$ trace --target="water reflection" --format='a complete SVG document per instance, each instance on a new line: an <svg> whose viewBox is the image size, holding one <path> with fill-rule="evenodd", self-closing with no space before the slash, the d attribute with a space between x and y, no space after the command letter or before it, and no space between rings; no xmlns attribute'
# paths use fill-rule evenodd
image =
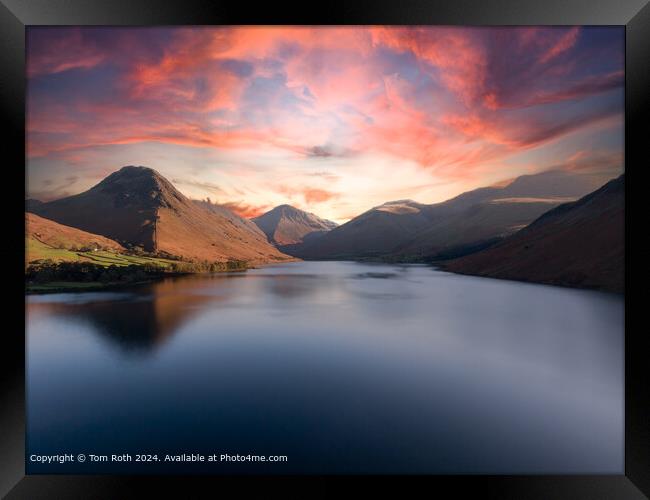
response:
<svg viewBox="0 0 650 500"><path fill-rule="evenodd" d="M258 277L258 280L262 280L264 291L283 299L294 299L299 298L304 299L317 292L323 285L323 281L327 280L327 277L313 274L275 274L271 275Z"/></svg>
<svg viewBox="0 0 650 500"><path fill-rule="evenodd" d="M160 347L170 338L200 309L210 303L214 305L229 300L224 294L217 293L203 294L207 290L211 290L211 281L204 278L199 280L194 277L168 279L137 288L128 293L116 293L108 292L105 296L100 293L84 294L59 294L55 297L35 296L31 306L37 314L41 310L52 316L64 318L73 317L78 321L87 323L91 330L125 352L144 353ZM226 279L232 276L226 276L219 279Z"/></svg>
<svg viewBox="0 0 650 500"><path fill-rule="evenodd" d="M376 279L386 279L397 278L399 275L395 273L387 272L364 272L366 273L361 273L354 275L354 278L359 279L375 278Z"/></svg>
<svg viewBox="0 0 650 500"><path fill-rule="evenodd" d="M216 470L207 465L155 466L150 472L411 473L621 473L623 461L623 306L621 298L600 293L453 275L423 267L336 262L298 262L231 274L178 278L120 292L65 294L27 298L28 378L28 449L34 452L136 452L143 449L167 453L227 451L232 453L287 454L291 462L282 468L259 464L232 464ZM129 464L87 464L83 470L72 465L64 470L30 465L30 472L130 472Z"/></svg>

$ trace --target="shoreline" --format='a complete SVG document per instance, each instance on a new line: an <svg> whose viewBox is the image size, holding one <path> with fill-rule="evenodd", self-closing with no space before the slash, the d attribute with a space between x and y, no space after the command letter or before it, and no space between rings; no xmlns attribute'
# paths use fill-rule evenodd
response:
<svg viewBox="0 0 650 500"><path fill-rule="evenodd" d="M220 271L206 272L169 272L154 276L149 279L133 282L109 282L105 283L94 281L54 281L41 283L25 284L25 295L39 295L51 293L57 293L111 290L149 284L168 278L172 278L184 276L196 276L234 272L241 273L250 270L268 266L279 265L294 262L336 262L343 261L389 265L412 264L424 265L436 270L458 275L537 285L553 286L563 288L592 291L624 296L626 291L608 289L596 286L583 286L557 281L540 281L492 276L454 271L446 268L445 261L430 262L414 260L408 261L404 260L358 259L347 258L333 259L305 259L295 258L281 261L258 263L253 263L242 269L225 269Z"/></svg>
<svg viewBox="0 0 650 500"><path fill-rule="evenodd" d="M25 295L40 295L52 293L68 293L113 290L145 285L157 282L167 278L173 278L187 276L195 276L228 273L242 273L254 269L271 265L283 264L289 262L299 262L303 260L296 258L281 261L265 262L255 262L247 263L246 267L242 268L224 269L216 271L187 271L165 272L153 275L149 278L137 281L129 282L116 281L112 282L88 281L71 281L59 280L37 283L25 283Z"/></svg>
<svg viewBox="0 0 650 500"><path fill-rule="evenodd" d="M342 258L318 259L302 259L306 262L312 262L321 261L325 262L340 261L347 261L361 263L365 263L393 265L406 265L411 264L424 265L440 271L463 276L492 279L537 285L541 285L580 290L593 291L618 295L625 296L625 289L621 290L594 285L580 285L557 280L532 280L521 278L512 278L465 272L458 271L447 268L447 263L454 259L444 260L429 260L424 258L404 259L386 259L371 257L354 258L350 257Z"/></svg>

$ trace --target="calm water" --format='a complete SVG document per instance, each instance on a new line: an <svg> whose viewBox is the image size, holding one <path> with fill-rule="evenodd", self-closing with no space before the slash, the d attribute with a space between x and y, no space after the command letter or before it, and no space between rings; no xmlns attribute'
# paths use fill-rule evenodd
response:
<svg viewBox="0 0 650 500"><path fill-rule="evenodd" d="M177 278L127 291L29 296L27 300L28 454L103 454L170 453L287 455L287 463L77 463L42 465L28 462L28 472L126 472L295 473L623 473L623 299L601 293L453 275L422 266L377 265L346 262L302 262L269 267L239 274Z"/></svg>

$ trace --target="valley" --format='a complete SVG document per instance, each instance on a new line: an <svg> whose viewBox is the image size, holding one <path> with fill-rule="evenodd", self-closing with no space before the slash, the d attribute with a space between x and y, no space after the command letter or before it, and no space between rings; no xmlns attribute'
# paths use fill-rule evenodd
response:
<svg viewBox="0 0 650 500"><path fill-rule="evenodd" d="M429 263L452 272L623 292L623 176L601 188L593 177L558 171L522 176L501 185L477 189L436 204L424 204L408 199L383 203L340 225L290 205L281 205L249 220L219 204L187 198L153 168L128 166L118 170L84 193L45 203L32 199L26 201L26 272L32 279L31 288L49 286L47 276L56 276L60 283L73 282L65 276L88 266L144 272L149 278L167 274L234 270L295 260L343 260Z"/></svg>

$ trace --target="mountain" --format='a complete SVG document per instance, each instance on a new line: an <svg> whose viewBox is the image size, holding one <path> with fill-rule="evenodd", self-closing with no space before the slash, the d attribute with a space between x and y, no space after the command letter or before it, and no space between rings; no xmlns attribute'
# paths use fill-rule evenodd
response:
<svg viewBox="0 0 650 500"><path fill-rule="evenodd" d="M289 205L280 205L262 215L252 219L256 226L265 234L269 241L286 253L293 255L299 255L305 243L315 241L329 231L337 227L336 223L321 218L311 213L301 210Z"/></svg>
<svg viewBox="0 0 650 500"><path fill-rule="evenodd" d="M115 172L87 191L76 195L43 204L33 209L37 214L65 225L105 236L127 246L138 246L149 252L172 255L190 260L210 261L243 260L254 262L264 262L284 260L289 258L267 242L263 235L244 228L233 220L237 217L232 213L228 216L205 209L182 194L166 179L153 169L140 166L126 166Z"/></svg>
<svg viewBox="0 0 650 500"><path fill-rule="evenodd" d="M503 199L497 198L475 203L465 208L456 207L452 202L432 209L429 223L410 239L394 248L392 253L398 256L407 256L426 259L443 259L462 255L490 245L524 227L537 217L566 200L565 198L513 198Z"/></svg>
<svg viewBox="0 0 650 500"><path fill-rule="evenodd" d="M430 221L430 206L417 203L411 200L399 200L381 205L365 212L344 224L334 229L315 242L308 242L302 252L304 257L311 258L339 258L372 257L390 254L399 242L404 241L426 227Z"/></svg>
<svg viewBox="0 0 650 500"><path fill-rule="evenodd" d="M43 259L62 260L58 258L65 253L56 250L80 251L85 250L109 250L120 252L126 250L118 243L105 237L60 224L31 213L25 213L26 233L26 262Z"/></svg>
<svg viewBox="0 0 650 500"><path fill-rule="evenodd" d="M624 291L624 174L575 202L563 204L547 212L525 228L488 249L445 263L444 268L453 272L498 278L599 289L620 292Z"/></svg>
<svg viewBox="0 0 650 500"><path fill-rule="evenodd" d="M328 233L315 244L306 246L303 251L304 258L391 258L401 260L421 260L449 258L479 250L522 228L550 209L564 202L576 199L592 191L602 184L602 179L594 176L557 171L548 171L543 173L518 177L505 185L480 188L463 194L441 203L423 204L408 200L390 202L371 209Z"/></svg>

